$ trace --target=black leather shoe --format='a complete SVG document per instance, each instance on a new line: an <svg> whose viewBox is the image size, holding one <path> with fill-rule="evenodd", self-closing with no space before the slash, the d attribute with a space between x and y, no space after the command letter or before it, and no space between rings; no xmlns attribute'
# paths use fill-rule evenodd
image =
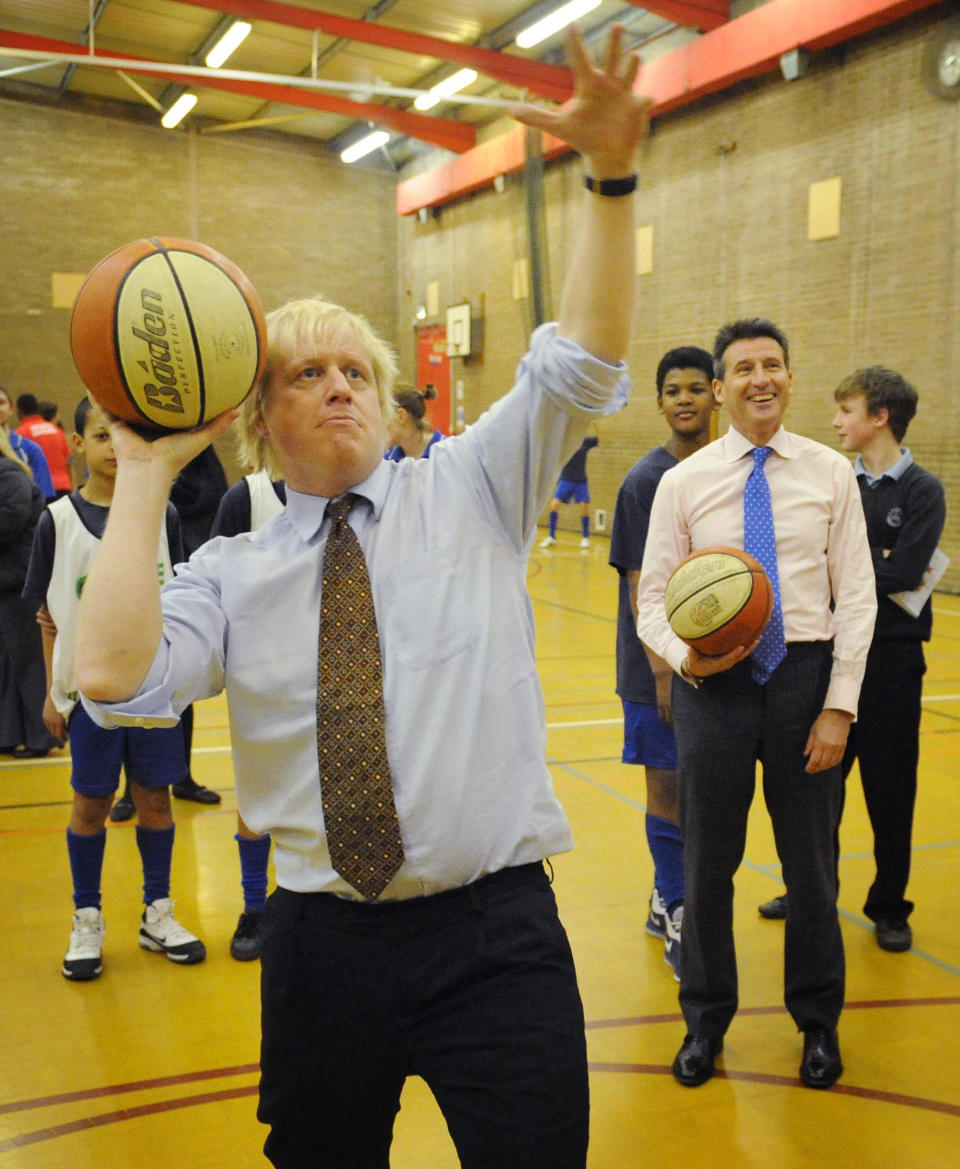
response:
<svg viewBox="0 0 960 1169"><path fill-rule="evenodd" d="M788 903L787 894L784 893L758 906L758 912L764 918L770 920L782 920L786 918L788 909Z"/></svg>
<svg viewBox="0 0 960 1169"><path fill-rule="evenodd" d="M800 1078L806 1086L824 1089L832 1087L844 1071L836 1031L823 1028L809 1028L804 1033L804 1043L802 1061L800 1067Z"/></svg>
<svg viewBox="0 0 960 1169"><path fill-rule="evenodd" d="M672 1066L672 1073L679 1083L686 1086L697 1086L707 1081L714 1073L715 1058L723 1049L723 1039L698 1036L687 1034Z"/></svg>
<svg viewBox="0 0 960 1169"><path fill-rule="evenodd" d="M171 792L176 798L208 805L221 804L221 797L219 793L197 783L193 778L188 776L188 778L171 786Z"/></svg>
<svg viewBox="0 0 960 1169"><path fill-rule="evenodd" d="M912 931L910 925L904 920L881 920L876 921L876 936L878 945L884 950L892 952L902 952L910 949L912 945Z"/></svg>

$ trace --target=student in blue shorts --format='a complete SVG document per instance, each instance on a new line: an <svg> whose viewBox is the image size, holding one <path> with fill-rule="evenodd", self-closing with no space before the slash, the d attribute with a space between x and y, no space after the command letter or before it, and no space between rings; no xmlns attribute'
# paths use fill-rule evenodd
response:
<svg viewBox="0 0 960 1169"><path fill-rule="evenodd" d="M665 959L679 979L684 891L682 838L678 821L677 765L670 704L672 669L643 647L636 630L637 594L651 507L657 486L664 472L710 441L711 422L716 405L712 390L713 365L711 355L704 349L688 346L668 350L658 365L656 380L658 407L673 432L666 443L651 450L627 474L618 495L612 529L609 562L619 573L617 652L617 688L624 710L623 763L644 765L647 797L646 836L655 868L646 931L665 940Z"/></svg>
<svg viewBox="0 0 960 1169"><path fill-rule="evenodd" d="M549 511L548 534L540 543L540 548L548 548L556 542L559 507L572 501L579 505L581 518L581 535L580 548L586 550L590 545L589 509L590 497L586 467L587 457L590 451L598 446L599 438L596 433L585 437L580 446L567 462L561 470Z"/></svg>
<svg viewBox="0 0 960 1169"><path fill-rule="evenodd" d="M138 944L185 966L205 959L205 945L174 918L169 886L174 833L169 787L186 776L182 728L105 730L97 726L78 703L74 673L74 646L80 594L97 551L113 495L117 466L105 415L86 398L76 409L73 445L86 459L89 475L80 489L50 505L38 521L23 596L40 607L48 685L43 718L52 735L70 740L74 797L66 839L73 880L75 910L69 946L61 967L64 977L79 982L100 976L105 928L101 905L101 878L106 839L106 822L122 766L128 776L139 819L136 832L143 868L143 909ZM179 522L171 505L158 548L157 575L159 582L172 578L172 562L183 558Z"/></svg>

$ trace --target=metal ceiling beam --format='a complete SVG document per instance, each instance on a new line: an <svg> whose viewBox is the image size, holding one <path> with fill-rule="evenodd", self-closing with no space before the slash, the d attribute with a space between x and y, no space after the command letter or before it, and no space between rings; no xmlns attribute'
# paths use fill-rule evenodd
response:
<svg viewBox="0 0 960 1169"><path fill-rule="evenodd" d="M684 27L706 30L712 30L730 21L730 0L626 0L626 3L657 15Z"/></svg>
<svg viewBox="0 0 960 1169"><path fill-rule="evenodd" d="M742 80L778 70L781 54L799 48L815 52L877 29L936 4L941 0L773 0L748 12L717 29L642 66L635 88L653 98L653 116L694 103L700 98L722 90ZM437 206L491 184L496 175L519 169L524 131L519 127L483 144L454 160L397 184L397 210L400 215L415 213L422 207ZM563 153L563 146L552 153Z"/></svg>
<svg viewBox="0 0 960 1169"><path fill-rule="evenodd" d="M573 74L568 68L378 24L299 7L274 0L178 0L186 4L309 31L319 30L329 36L367 43L412 54L431 57L469 67L514 87L559 102L567 100L573 92Z"/></svg>
<svg viewBox="0 0 960 1169"><path fill-rule="evenodd" d="M254 97L266 101L304 107L383 125L397 132L457 153L463 153L476 145L476 128L468 124L373 103L363 103L297 88L296 83L310 79L290 78L290 84L232 80L216 76L205 75L201 78L180 72L174 63L160 70L150 69L150 75L160 75L188 86L217 89ZM0 29L0 47L50 53L76 53L86 46ZM147 71L137 69L138 58L125 54L84 54L87 60L106 57L123 60L126 71L134 73Z"/></svg>

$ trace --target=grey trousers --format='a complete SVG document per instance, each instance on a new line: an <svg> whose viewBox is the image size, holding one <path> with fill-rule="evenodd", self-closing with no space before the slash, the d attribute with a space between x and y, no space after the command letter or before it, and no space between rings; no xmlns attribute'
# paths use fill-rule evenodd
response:
<svg viewBox="0 0 960 1169"><path fill-rule="evenodd" d="M790 912L785 924L785 1003L798 1028L836 1026L844 1000L845 963L836 905L837 886L833 839L843 803L840 767L808 776L803 751L811 728L823 705L831 668L831 642L793 643L765 687L751 680L749 660L710 678L698 690L676 677L673 689L673 709L678 751L680 816L685 848L685 894L680 1001L689 1033L716 1038L723 1035L738 1007L738 976L733 931L733 878L743 858L748 814L755 790L756 762L761 762L764 795L790 901Z"/></svg>

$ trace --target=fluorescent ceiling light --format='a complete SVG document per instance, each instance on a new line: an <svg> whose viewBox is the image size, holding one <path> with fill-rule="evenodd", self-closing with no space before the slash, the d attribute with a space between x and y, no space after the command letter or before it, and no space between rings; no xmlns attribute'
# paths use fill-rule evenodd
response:
<svg viewBox="0 0 960 1169"><path fill-rule="evenodd" d="M386 143L390 137L389 132L382 130L376 130L367 135L342 151L340 157L343 162L349 164L357 161Z"/></svg>
<svg viewBox="0 0 960 1169"><path fill-rule="evenodd" d="M205 63L207 67L214 69L220 67L246 38L252 29L252 25L244 21L235 21L205 56Z"/></svg>
<svg viewBox="0 0 960 1169"><path fill-rule="evenodd" d="M464 68L448 77L431 88L428 93L421 95L415 100L414 105L417 110L425 111L437 105L443 98L448 97L458 92L474 82L478 75L474 69Z"/></svg>
<svg viewBox="0 0 960 1169"><path fill-rule="evenodd" d="M516 39L516 44L522 48L530 48L541 42L599 6L602 0L568 0L570 1L526 29Z"/></svg>
<svg viewBox="0 0 960 1169"><path fill-rule="evenodd" d="M193 108L196 104L198 99L196 95L191 93L183 93L174 103L161 118L161 125L165 128L174 128Z"/></svg>

